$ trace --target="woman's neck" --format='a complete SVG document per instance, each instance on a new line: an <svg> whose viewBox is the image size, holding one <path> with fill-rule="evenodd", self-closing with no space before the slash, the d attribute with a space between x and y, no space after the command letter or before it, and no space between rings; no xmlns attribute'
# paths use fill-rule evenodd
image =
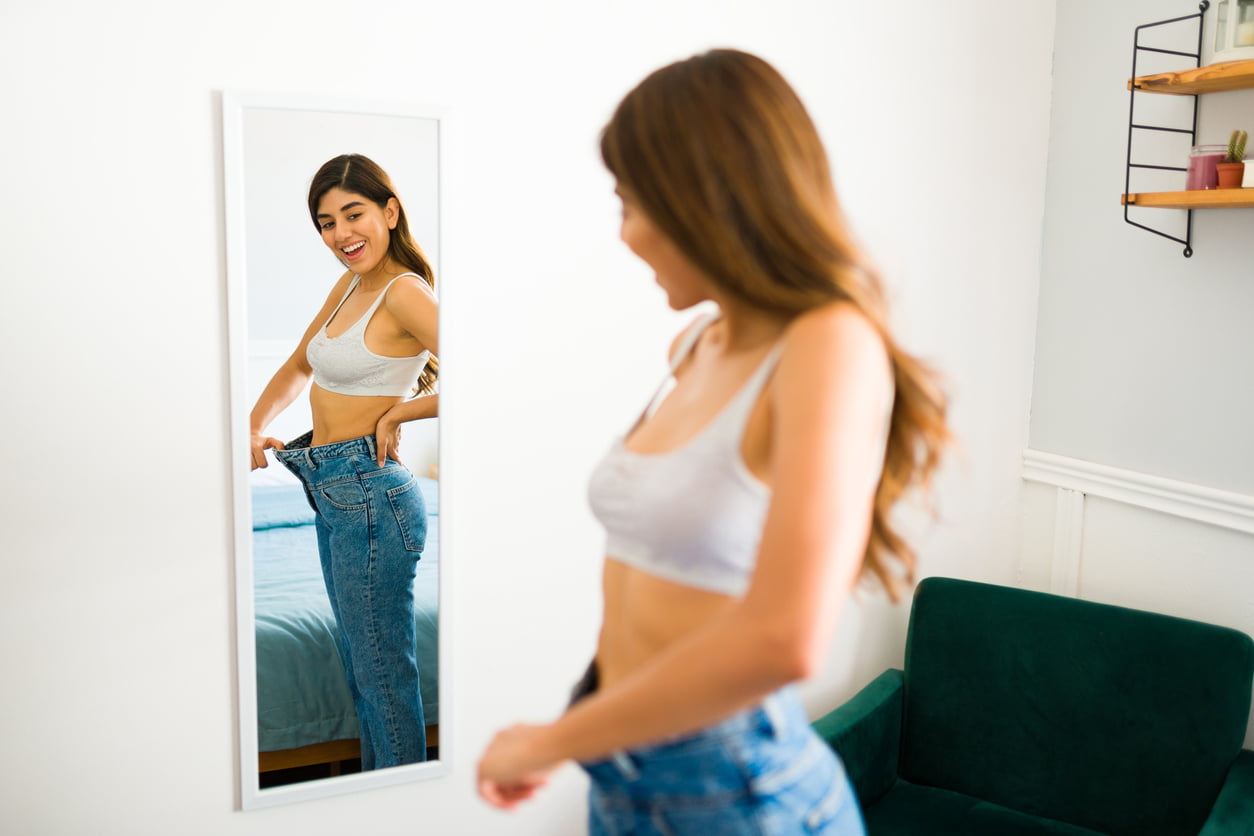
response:
<svg viewBox="0 0 1254 836"><path fill-rule="evenodd" d="M389 257L385 257L381 262L368 272L360 274L359 286L366 292L377 290L384 286L395 276L406 271L402 266L398 264Z"/></svg>
<svg viewBox="0 0 1254 836"><path fill-rule="evenodd" d="M719 320L711 325L710 346L721 353L730 353L759 350L762 346L776 343L789 322L788 317L741 303L718 299Z"/></svg>

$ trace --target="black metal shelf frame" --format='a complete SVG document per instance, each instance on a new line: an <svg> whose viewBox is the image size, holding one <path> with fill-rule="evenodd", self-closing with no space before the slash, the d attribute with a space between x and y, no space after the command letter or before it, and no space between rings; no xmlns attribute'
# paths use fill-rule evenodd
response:
<svg viewBox="0 0 1254 836"><path fill-rule="evenodd" d="M1148 52L1180 56L1194 59L1194 68L1201 67L1201 59L1204 16L1210 5L1209 0L1201 0L1198 13L1142 25L1135 28L1131 78L1128 139L1125 173L1124 196L1131 195L1130 185L1132 168L1187 172L1187 167L1152 165L1132 162L1132 143L1135 130L1143 130L1187 134L1190 138L1190 147L1196 144L1197 116L1197 94L1192 95L1192 124L1188 129L1156 125L1140 124L1134 122L1136 95L1139 89L1134 80L1138 78L1137 63L1140 52ZM1193 53L1142 46L1140 42L1142 30L1184 22L1197 20L1197 52ZM1129 224L1184 245L1183 255L1187 258L1194 254L1191 247L1192 209L1186 209L1186 229L1184 239L1131 220L1129 216L1130 206L1125 196L1124 207L1124 221Z"/></svg>

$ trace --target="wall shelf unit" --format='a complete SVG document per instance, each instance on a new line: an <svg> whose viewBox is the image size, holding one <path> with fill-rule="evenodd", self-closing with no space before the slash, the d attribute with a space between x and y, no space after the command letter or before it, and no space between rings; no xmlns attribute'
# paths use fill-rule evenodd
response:
<svg viewBox="0 0 1254 836"><path fill-rule="evenodd" d="M1188 172L1186 167L1142 164L1132 162L1133 137L1136 130L1169 132L1189 135L1190 145L1196 144L1198 95L1254 88L1254 59L1201 66L1203 19L1210 4L1208 0L1201 0L1198 13L1139 26L1135 30L1131 80L1127 83L1130 95L1127 162L1125 172L1125 188L1121 199L1126 223L1185 245L1183 255L1191 258L1192 209L1254 208L1254 189L1234 189L1135 193L1130 190L1132 169ZM1137 123L1135 119L1136 93L1193 96L1192 123L1189 128ZM1140 45L1142 31L1151 28L1185 23L1197 21L1197 49L1196 53L1162 49ZM1129 207L1179 209L1186 210L1185 236L1181 238L1134 221L1129 216ZM1143 51L1191 58L1196 66L1180 71L1137 76L1137 59Z"/></svg>
<svg viewBox="0 0 1254 836"><path fill-rule="evenodd" d="M1181 209L1189 209L1254 208L1254 189L1249 188L1223 189L1125 194L1123 198L1124 205L1143 207Z"/></svg>
<svg viewBox="0 0 1254 836"><path fill-rule="evenodd" d="M1154 74L1132 79L1128 82L1128 89L1137 89L1145 92L1175 95L1196 95L1254 88L1254 60L1244 60L1216 64L1185 71Z"/></svg>

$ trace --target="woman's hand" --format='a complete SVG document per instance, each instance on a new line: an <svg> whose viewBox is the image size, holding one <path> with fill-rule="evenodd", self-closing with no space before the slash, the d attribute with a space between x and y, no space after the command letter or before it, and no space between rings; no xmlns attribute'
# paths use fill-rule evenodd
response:
<svg viewBox="0 0 1254 836"><path fill-rule="evenodd" d="M250 456L251 470L268 467L268 462L265 455L265 450L269 449L284 450L284 444L275 438L263 436L259 433L252 433L250 444L251 451Z"/></svg>
<svg viewBox="0 0 1254 836"><path fill-rule="evenodd" d="M486 802L501 809L512 810L518 803L531 797L546 784L560 762L547 762L540 753L539 738L547 726L519 724L499 732L486 749L478 764L478 792Z"/></svg>
<svg viewBox="0 0 1254 836"><path fill-rule="evenodd" d="M401 434L401 422L393 414L393 410L389 410L378 421L375 432L377 464L382 468L389 456L398 463L402 463L399 453L399 445Z"/></svg>

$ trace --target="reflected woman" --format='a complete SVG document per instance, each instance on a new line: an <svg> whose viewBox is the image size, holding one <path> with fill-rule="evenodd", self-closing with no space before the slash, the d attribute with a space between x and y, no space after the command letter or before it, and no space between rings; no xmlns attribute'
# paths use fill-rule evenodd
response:
<svg viewBox="0 0 1254 836"><path fill-rule="evenodd" d="M945 401L927 371L891 338L878 278L854 245L840 212L821 140L800 99L772 66L742 51L714 50L657 70L625 97L602 134L601 151L623 204L621 238L653 271L673 310L712 302L714 309L677 335L670 352L673 387L657 407L647 409L593 471L588 492L593 512L607 530L603 618L595 658L564 715L549 724L515 726L497 734L479 763L479 794L506 809L534 793L563 761L578 760L589 773L591 834L864 834L858 803L837 755L812 731L791 683L818 671L852 588L861 574L878 577L893 595L913 571L913 555L891 524L890 511L903 492L930 476L946 436Z"/></svg>
<svg viewBox="0 0 1254 836"><path fill-rule="evenodd" d="M438 310L432 269L409 231L406 215L386 172L362 155L343 155L326 162L315 174L308 195L308 210L327 247L347 267L292 354L270 381L250 414L251 468L266 467L267 448L302 481L314 510L323 577L340 634L340 650L361 731L362 770L369 770L422 761L426 758L425 727L415 652L413 581L426 537L427 514L417 480L398 458L401 424L437 415ZM286 445L263 434L269 423L298 397L310 380L313 431Z"/></svg>

